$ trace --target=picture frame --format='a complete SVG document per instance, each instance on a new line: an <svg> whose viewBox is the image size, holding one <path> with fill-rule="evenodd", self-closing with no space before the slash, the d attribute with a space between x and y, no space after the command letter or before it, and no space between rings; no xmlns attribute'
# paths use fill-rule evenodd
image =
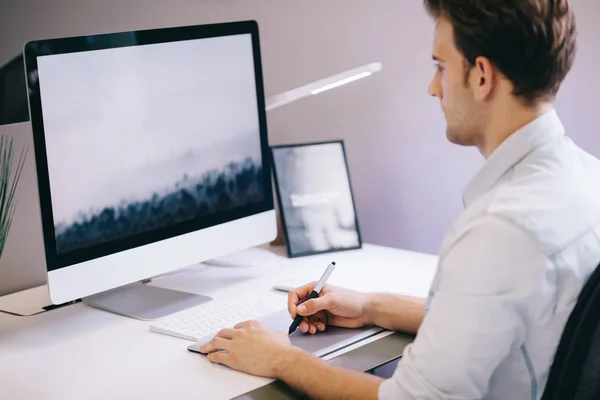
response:
<svg viewBox="0 0 600 400"><path fill-rule="evenodd" d="M325 141L271 146L272 169L274 178L274 185L287 255L290 258L350 250L362 249L362 240L348 166L344 140Z"/></svg>

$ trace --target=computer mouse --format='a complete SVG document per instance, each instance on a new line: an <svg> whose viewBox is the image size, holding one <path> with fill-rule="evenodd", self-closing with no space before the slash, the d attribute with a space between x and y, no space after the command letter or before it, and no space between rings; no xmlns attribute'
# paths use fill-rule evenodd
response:
<svg viewBox="0 0 600 400"><path fill-rule="evenodd" d="M204 353L200 351L200 347L205 344L211 341L213 337L206 337L208 338L204 338L200 341L194 343L188 346L187 349L191 352L197 353L203 355L207 355L207 353Z"/></svg>

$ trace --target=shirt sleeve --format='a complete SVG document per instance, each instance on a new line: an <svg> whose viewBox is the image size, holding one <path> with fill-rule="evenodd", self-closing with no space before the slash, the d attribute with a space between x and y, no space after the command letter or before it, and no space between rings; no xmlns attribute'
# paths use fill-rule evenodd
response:
<svg viewBox="0 0 600 400"><path fill-rule="evenodd" d="M530 323L538 317L542 307L540 294L544 286L544 277L550 262L539 244L525 231L509 221L493 215L486 215L473 222L440 258L437 274L437 287L432 288L426 316L413 343L407 347L393 376L381 383L378 396L382 400L425 399L456 400L484 398L488 390L489 382L500 363L514 350L523 345Z"/></svg>

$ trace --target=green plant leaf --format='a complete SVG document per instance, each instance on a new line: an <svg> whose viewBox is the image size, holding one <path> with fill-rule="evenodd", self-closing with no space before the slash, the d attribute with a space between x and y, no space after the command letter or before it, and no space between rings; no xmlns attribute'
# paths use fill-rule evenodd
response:
<svg viewBox="0 0 600 400"><path fill-rule="evenodd" d="M7 236L11 226L16 206L15 194L29 149L29 146L23 149L13 172L13 162L14 156L13 139L2 135L0 138L0 256L3 252Z"/></svg>

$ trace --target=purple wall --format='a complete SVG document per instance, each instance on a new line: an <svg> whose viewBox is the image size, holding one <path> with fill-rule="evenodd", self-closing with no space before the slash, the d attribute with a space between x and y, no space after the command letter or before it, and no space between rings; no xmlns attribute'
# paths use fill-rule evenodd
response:
<svg viewBox="0 0 600 400"><path fill-rule="evenodd" d="M353 185L364 240L373 243L435 253L447 228L462 209L461 190L483 161L475 149L455 147L445 141L443 117L436 100L427 96L427 86L433 72L431 60L432 23L424 13L421 1L364 0L292 1L240 0L201 1L197 0L110 0L101 2L89 0L57 0L42 3L34 0L20 0L4 7L0 17L0 63L7 61L20 51L24 42L35 38L202 23L252 18L260 21L266 93L272 95L374 61L383 62L383 71L365 80L268 112L271 144L278 144L343 138L346 142ZM598 106L596 96L600 91L597 69L600 64L600 46L595 42L600 35L600 4L595 0L576 0L575 5L580 27L579 55L574 69L560 94L558 109L571 136L592 153L600 156L600 139L596 133ZM17 265L23 258L24 244L12 240L12 259L0 260L0 292L32 285L43 278L43 269L32 272L29 280L2 272L2 264ZM15 221L32 231L34 240L39 227L29 217Z"/></svg>

